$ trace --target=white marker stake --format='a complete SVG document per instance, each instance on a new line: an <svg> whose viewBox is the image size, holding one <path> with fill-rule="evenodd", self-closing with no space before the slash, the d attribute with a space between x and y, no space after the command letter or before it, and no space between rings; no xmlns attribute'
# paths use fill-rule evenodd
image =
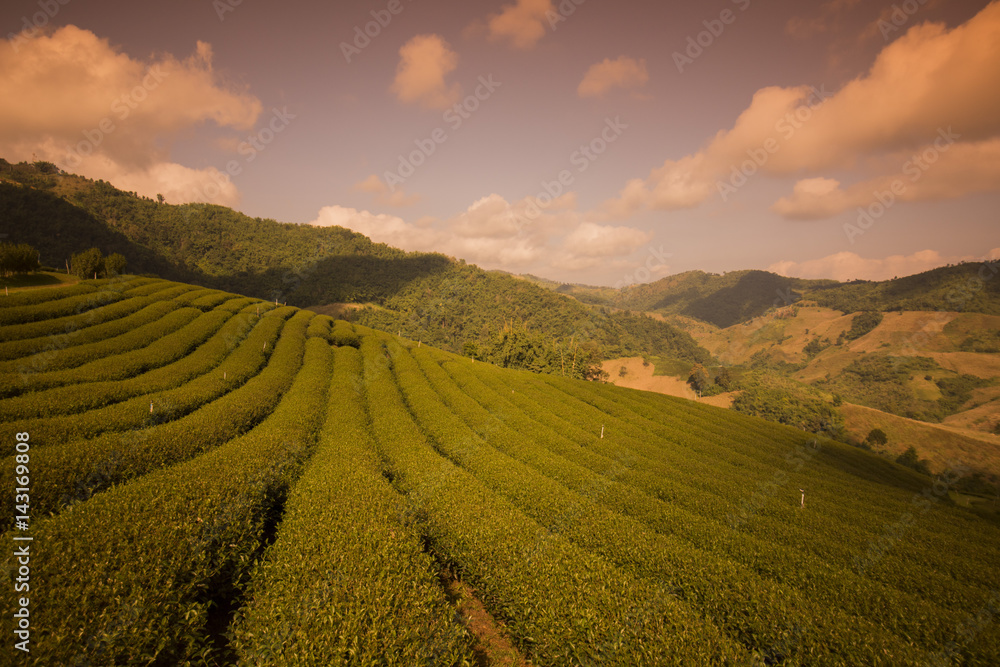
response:
<svg viewBox="0 0 1000 667"><path fill-rule="evenodd" d="M150 405L150 413L152 414L154 410L153 402L151 402Z"/></svg>
<svg viewBox="0 0 1000 667"><path fill-rule="evenodd" d="M604 426L602 425L601 429L601 433L600 438L603 439L604 430Z"/></svg>
<svg viewBox="0 0 1000 667"><path fill-rule="evenodd" d="M803 489L800 489L801 495L802 493L801 500L801 507L804 508L804 495L805 493Z"/></svg>

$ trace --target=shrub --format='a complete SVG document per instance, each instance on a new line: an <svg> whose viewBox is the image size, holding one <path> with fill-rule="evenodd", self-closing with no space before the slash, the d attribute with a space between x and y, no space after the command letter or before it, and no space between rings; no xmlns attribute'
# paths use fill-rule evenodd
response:
<svg viewBox="0 0 1000 667"><path fill-rule="evenodd" d="M31 246L26 244L0 243L0 276L8 276L16 274L34 272L40 268L39 257L39 252Z"/></svg>
<svg viewBox="0 0 1000 667"><path fill-rule="evenodd" d="M882 321L884 317L883 313L874 311L866 311L856 315L852 320L851 326L844 336L847 341L858 339L875 329Z"/></svg>
<svg viewBox="0 0 1000 667"><path fill-rule="evenodd" d="M925 475L931 475L929 463L928 459L920 459L917 450L911 445L906 451L901 454L895 459L896 463L912 469Z"/></svg>
<svg viewBox="0 0 1000 667"><path fill-rule="evenodd" d="M864 441L870 445L881 446L887 444L888 438L884 431L878 428L873 428L868 434Z"/></svg>
<svg viewBox="0 0 1000 667"><path fill-rule="evenodd" d="M127 262L126 258L121 253L113 253L104 259L104 266L107 277L114 277L125 273Z"/></svg>
<svg viewBox="0 0 1000 667"><path fill-rule="evenodd" d="M72 255L70 262L70 269L73 274L81 279L96 278L105 273L104 259L99 249L95 248L91 248L87 250Z"/></svg>

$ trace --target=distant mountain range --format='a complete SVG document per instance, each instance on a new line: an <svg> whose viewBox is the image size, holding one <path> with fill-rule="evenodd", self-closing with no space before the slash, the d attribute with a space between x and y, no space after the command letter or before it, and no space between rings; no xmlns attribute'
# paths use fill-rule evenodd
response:
<svg viewBox="0 0 1000 667"><path fill-rule="evenodd" d="M884 281L856 281L845 283L832 280L810 280L787 277L759 270L732 271L721 275L692 271L671 276L649 283L617 289L552 283L535 277L528 277L533 282L591 304L670 315L691 317L723 328L748 321L771 310L805 300L846 313L862 311L928 311L971 312L1000 315L1000 262L986 263L967 263L937 268L920 274Z"/></svg>

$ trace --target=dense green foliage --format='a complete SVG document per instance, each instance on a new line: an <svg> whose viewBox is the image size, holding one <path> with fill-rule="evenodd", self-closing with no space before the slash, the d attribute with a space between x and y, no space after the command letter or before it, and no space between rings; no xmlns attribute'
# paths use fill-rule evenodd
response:
<svg viewBox="0 0 1000 667"><path fill-rule="evenodd" d="M122 254L115 252L104 258L99 248L93 247L87 250L73 254L69 261L70 269L74 275L82 279L103 277L112 278L124 273L127 265L127 260Z"/></svg>
<svg viewBox="0 0 1000 667"><path fill-rule="evenodd" d="M778 423L792 426L815 433L830 432L838 432L842 427L842 419L833 405L819 396L817 392L804 386L798 385L772 371L754 371L743 375L740 384L741 393L734 398L732 408L739 413L760 417Z"/></svg>
<svg viewBox="0 0 1000 667"><path fill-rule="evenodd" d="M81 324L59 354L81 354L131 334L112 328L164 302L172 305L157 321L190 312L191 323L143 348L110 353L82 364L36 375L90 372L24 388L0 402L6 504L17 463L30 468L31 601L32 649L23 664L471 665L475 661L470 630L441 587L441 577L457 577L470 587L522 655L535 665L736 664L997 664L1000 659L1000 625L968 622L996 609L1000 528L951 503L947 495L967 474L958 468L933 479L837 441L692 402L563 377L502 369L413 341L288 307L149 280L110 304L69 315L43 299L1 308L14 323L69 322ZM831 433L809 395L781 405L777 419ZM781 381L752 370L737 380L770 411ZM15 432L31 433L30 461L19 463L12 448ZM53 303L96 293L46 289ZM10 620L17 602L5 595L0 612ZM1 566L17 567L10 551ZM889 373L876 362L868 373ZM80 322L90 312L100 323Z"/></svg>
<svg viewBox="0 0 1000 667"><path fill-rule="evenodd" d="M848 341L857 339L865 335L875 329L882 321L884 316L881 312L869 311L865 311L856 315L852 320L850 329L844 334L844 338Z"/></svg>
<svg viewBox="0 0 1000 667"><path fill-rule="evenodd" d="M696 364L691 370L686 381L699 395L709 387L711 382L711 378L704 366L700 364Z"/></svg>
<svg viewBox="0 0 1000 667"><path fill-rule="evenodd" d="M506 327L502 330L493 333L485 343L467 342L462 350L466 356L505 368L525 369L535 372L556 374L586 380L597 379L602 376L599 351L594 343L577 344L571 339L568 343L550 338L540 333L532 333L517 327Z"/></svg>
<svg viewBox="0 0 1000 667"><path fill-rule="evenodd" d="M938 422L962 409L971 396L974 389L993 385L994 381L966 374L959 375L943 371L935 361L928 357L907 357L882 354L866 354L850 363L841 373L818 383L822 389L840 394L847 400L905 417L934 422ZM913 379L932 376L928 373L940 375L934 382L941 396L934 400L918 397L913 388Z"/></svg>
<svg viewBox="0 0 1000 667"><path fill-rule="evenodd" d="M801 299L804 292L811 288L836 282L830 281L810 281L780 276L768 272L752 270L732 272L722 275L693 271L662 279L656 282L624 288L612 298L609 305L643 311L657 311L696 318L720 327L727 327L759 316L774 308L786 307Z"/></svg>
<svg viewBox="0 0 1000 667"><path fill-rule="evenodd" d="M814 288L805 297L821 305L847 313L865 311L952 311L1000 314L1000 282L997 275L1000 271L1000 261L990 261L962 263L930 270L920 274L881 282L857 281L845 284Z"/></svg>
<svg viewBox="0 0 1000 667"><path fill-rule="evenodd" d="M802 352L810 359L814 357L831 345L828 337L821 340L817 335L809 340Z"/></svg>
<svg viewBox="0 0 1000 667"><path fill-rule="evenodd" d="M34 248L27 244L16 244L4 242L0 242L0 277L5 277L17 274L34 272L40 268L38 251Z"/></svg>
<svg viewBox="0 0 1000 667"><path fill-rule="evenodd" d="M103 256L98 248L92 248L78 253L73 254L70 259L70 269L74 275L82 279L103 277L105 272Z"/></svg>
<svg viewBox="0 0 1000 667"><path fill-rule="evenodd" d="M978 353L1000 353L1000 330L993 330L983 329L972 333L960 343L959 349L962 351Z"/></svg>
<svg viewBox="0 0 1000 667"><path fill-rule="evenodd" d="M919 458L919 455L915 447L911 446L896 458L896 462L907 467L911 468L924 475L930 475L931 472L928 460Z"/></svg>
<svg viewBox="0 0 1000 667"><path fill-rule="evenodd" d="M958 412L971 397L973 390L984 387L993 386L997 382L968 374L962 374L957 376L940 378L935 383L941 392L942 396L938 401L940 416L944 417Z"/></svg>
<svg viewBox="0 0 1000 667"><path fill-rule="evenodd" d="M881 446L888 443L888 436L882 429L874 428L868 434L865 439L865 443L869 445Z"/></svg>

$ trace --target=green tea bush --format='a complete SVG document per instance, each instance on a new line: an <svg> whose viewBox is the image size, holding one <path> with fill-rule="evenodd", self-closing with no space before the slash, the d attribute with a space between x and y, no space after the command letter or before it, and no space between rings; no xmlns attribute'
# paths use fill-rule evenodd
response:
<svg viewBox="0 0 1000 667"><path fill-rule="evenodd" d="M54 294L47 294L50 290L34 290L35 299L22 306L10 306L0 309L0 326L21 324L81 313L123 299L124 285L121 283L115 283L96 290L92 285L83 286L93 289L82 289L65 298L53 299ZM36 295L42 293L41 297Z"/></svg>
<svg viewBox="0 0 1000 667"><path fill-rule="evenodd" d="M488 610L505 622L515 641L535 664L572 664L584 661L602 661L606 664L643 664L670 659L686 664L749 661L743 650L684 604L652 582L634 578L558 535L553 535L471 475L437 453L410 416L389 367L402 351L393 341L389 352L373 336L363 338L362 349L365 356L365 383L375 439L399 490L407 495L406 515L426 532L431 548L477 588ZM547 548L528 558L540 540L548 540Z"/></svg>
<svg viewBox="0 0 1000 667"><path fill-rule="evenodd" d="M291 383L301 364L306 341L304 332L313 313L299 311L285 326L265 369L234 390L224 393L231 385L217 373L196 383L162 395L161 414L145 412L146 399L124 403L114 408L135 420L147 418L131 431L106 433L93 439L39 449L31 459L38 472L32 491L32 504L35 512L57 512L66 505L82 501L111 486L192 457L217 446L253 428L271 413ZM176 400L180 410L191 407L184 402L190 400L196 405L221 394L221 397L178 419L174 419L170 399ZM12 455L4 461L3 471L9 471L10 484L0 481L0 488L11 491L12 500L15 461ZM4 499L1 506L13 508Z"/></svg>
<svg viewBox="0 0 1000 667"><path fill-rule="evenodd" d="M431 667L474 664L469 632L458 622L438 583L433 560L422 551L421 536L400 522L397 493L380 473L380 464L367 422L361 384L362 358L356 349L343 347L336 350L330 405L316 452L291 494L274 544L253 572L248 601L235 626L231 644L243 663L259 665L427 665ZM318 317L309 325L312 332L316 323L330 319Z"/></svg>
<svg viewBox="0 0 1000 667"><path fill-rule="evenodd" d="M216 386L219 393L238 387L258 372L269 356L268 349L273 350L285 319L274 315L258 319L255 315L242 314L229 319L206 343L178 361L126 380L69 385L0 400L0 411L4 421L23 420L21 426L36 434L39 446L92 437L104 431L118 431L140 427L148 418L148 407L151 402L168 407L173 419L183 416L182 405L197 407L200 401L212 400L217 394L199 391L195 382ZM13 446L3 442L0 453L13 453Z"/></svg>
<svg viewBox="0 0 1000 667"><path fill-rule="evenodd" d="M325 342L309 340L305 360L277 410L254 430L184 464L160 470L95 497L64 514L34 523L34 543L59 546L35 551L31 561L32 581L44 582L49 594L32 597L32 651L25 663L41 665L111 664L199 664L217 662L213 597L221 595L238 596L273 524L280 516L284 498L311 453L326 408L331 372L331 350ZM7 618L13 615L14 596L3 596L0 607ZM16 567L14 556L5 555L2 568Z"/></svg>
<svg viewBox="0 0 1000 667"><path fill-rule="evenodd" d="M787 639L787 627L800 626L803 635L791 656L796 659L825 660L852 649L862 655L890 655L901 661L910 656L904 642L863 619L853 618L826 605L823 616L864 628L865 645L811 624L819 610L799 592L776 581L758 577L753 568L747 568L684 541L666 527L660 534L630 515L644 499L635 495L626 512L616 512L584 494L575 493L566 486L612 495L615 491L594 486L603 481L590 478L580 468L565 465L536 444L534 435L527 436L507 426L510 413L501 410L495 419L455 385L437 364L429 363L420 368L409 355L401 353L394 357L398 380L409 406L443 454L508 499L545 528L602 557L634 576L655 581L675 592L723 630L760 655ZM646 518L657 516L656 506L649 502ZM562 470L558 480L545 476L557 467ZM463 425L463 417L475 421L476 430ZM438 380L431 383L420 375L425 372ZM748 616L742 610L755 607L759 612ZM540 544L532 556L545 547ZM488 433L488 440L477 434Z"/></svg>
<svg viewBox="0 0 1000 667"><path fill-rule="evenodd" d="M13 361L0 362L0 374L27 370L31 373L54 371L74 367L102 358L145 347L151 340L171 333L191 323L202 314L195 308L177 308L169 302L160 301L151 305L139 312L127 317L61 337L49 337L42 349Z"/></svg>
<svg viewBox="0 0 1000 667"><path fill-rule="evenodd" d="M161 335L154 330L151 334L153 342L142 348L133 350L107 358L100 358L72 368L52 371L38 371L30 365L19 362L17 372L0 374L0 396L13 396L32 391L82 382L96 382L129 378L149 370L166 365L184 357L212 336L232 314L226 311L214 311L198 317L179 330ZM193 309L196 314L201 312Z"/></svg>
<svg viewBox="0 0 1000 667"><path fill-rule="evenodd" d="M348 322L342 320L338 320L334 323L330 338L331 344L335 346L347 346L359 348L361 344L361 338L356 331L354 325Z"/></svg>

